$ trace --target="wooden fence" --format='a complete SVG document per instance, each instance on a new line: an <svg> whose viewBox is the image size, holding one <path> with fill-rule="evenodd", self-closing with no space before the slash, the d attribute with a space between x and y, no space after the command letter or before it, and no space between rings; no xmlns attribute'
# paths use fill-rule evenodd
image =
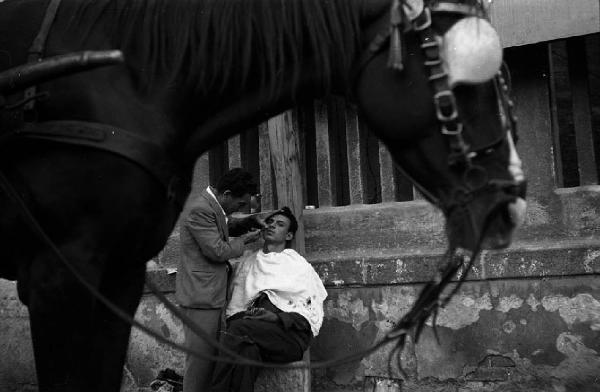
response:
<svg viewBox="0 0 600 392"><path fill-rule="evenodd" d="M535 155L543 151L551 151L554 166L551 170L554 188L598 184L600 169L600 33L506 50L506 60L515 73L514 87L516 91L520 129L525 145L519 146L521 154ZM356 111L356 107L339 97L330 97L295 108L292 113L293 126L300 130L300 164L303 181L303 198L305 205L319 207L408 201L419 197L407 179L394 167L389 152L367 128ZM251 171L260 181L263 208L268 209L278 205L269 146L269 127L276 126L267 121L259 126L248 130L209 152L210 180L214 181L226 168L242 166ZM527 170L530 177L548 176L547 169L536 169L536 156L523 157L525 162L533 162ZM525 132L541 132L551 145L541 148L533 144L541 142ZM530 110L532 100L546 95L549 102L540 104L540 110ZM528 85L528 74L537 73L542 83ZM529 59L523 60L523 53L530 53Z"/></svg>

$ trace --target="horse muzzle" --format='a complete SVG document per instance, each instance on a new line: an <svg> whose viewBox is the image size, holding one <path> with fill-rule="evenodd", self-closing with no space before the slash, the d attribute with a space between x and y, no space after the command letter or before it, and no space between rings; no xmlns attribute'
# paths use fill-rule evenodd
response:
<svg viewBox="0 0 600 392"><path fill-rule="evenodd" d="M525 199L526 187L526 182L523 181L518 184L504 189L504 193L512 198L507 202L500 202L497 207L490 212L481 229L482 240L481 245L481 249L500 249L508 247L511 244L514 232L524 223L526 214L526 203Z"/></svg>
<svg viewBox="0 0 600 392"><path fill-rule="evenodd" d="M485 191L460 206L455 207L448 215L448 237L453 244L459 247L473 251L477 249L500 249L508 247L512 241L515 230L521 226L525 220L526 210L525 194L526 190L526 182L522 181L517 184L493 184Z"/></svg>

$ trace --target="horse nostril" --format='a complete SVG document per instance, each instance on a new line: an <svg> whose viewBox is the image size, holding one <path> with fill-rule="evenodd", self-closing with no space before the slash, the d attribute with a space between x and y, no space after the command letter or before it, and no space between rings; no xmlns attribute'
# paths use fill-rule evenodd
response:
<svg viewBox="0 0 600 392"><path fill-rule="evenodd" d="M525 199L527 190L527 181L523 180L517 186L517 196L523 199Z"/></svg>

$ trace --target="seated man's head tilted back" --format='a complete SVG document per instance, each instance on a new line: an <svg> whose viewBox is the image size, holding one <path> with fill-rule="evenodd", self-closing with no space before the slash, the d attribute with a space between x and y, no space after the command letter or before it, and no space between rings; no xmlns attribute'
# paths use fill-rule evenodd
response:
<svg viewBox="0 0 600 392"><path fill-rule="evenodd" d="M263 233L264 244L263 249L263 253L276 252L281 252L284 248L289 248L298 228L298 223L294 215L288 207L284 207L269 216L265 219L266 227Z"/></svg>

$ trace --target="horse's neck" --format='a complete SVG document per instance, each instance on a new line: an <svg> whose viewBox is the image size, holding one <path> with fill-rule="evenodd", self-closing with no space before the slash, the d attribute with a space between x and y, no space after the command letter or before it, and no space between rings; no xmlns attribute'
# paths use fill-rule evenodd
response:
<svg viewBox="0 0 600 392"><path fill-rule="evenodd" d="M349 80L348 69L331 69L329 74L320 73L319 68L310 63L309 59L299 68L302 70L296 82L290 76L284 80L281 88L273 95L266 87L245 90L234 99L228 100L220 97L222 104L210 111L209 117L202 119L190 135L186 147L186 157L196 157L202 153L215 142L223 140L290 108L299 103L322 96L329 93L340 94L345 94L351 91L352 87L348 85ZM358 9L361 16L360 26L366 30L385 16L389 7L389 0L354 0L354 6ZM192 100L198 102L212 102L214 98L208 94L209 98L202 96ZM239 91L239 86L228 86L226 90ZM293 73L284 71L285 76ZM262 53L256 53L255 56L262 56ZM369 36L376 34L370 32Z"/></svg>
<svg viewBox="0 0 600 392"><path fill-rule="evenodd" d="M319 79L314 72L304 72L301 76L301 81L296 85L290 80L284 81L284 85L273 95L265 88L246 92L235 99L223 103L223 105L217 108L194 129L189 138L185 150L185 156L192 159L205 152L208 147L216 142L221 141L242 131L265 121L271 117L288 109L301 102L324 95L326 91L320 83Z"/></svg>

